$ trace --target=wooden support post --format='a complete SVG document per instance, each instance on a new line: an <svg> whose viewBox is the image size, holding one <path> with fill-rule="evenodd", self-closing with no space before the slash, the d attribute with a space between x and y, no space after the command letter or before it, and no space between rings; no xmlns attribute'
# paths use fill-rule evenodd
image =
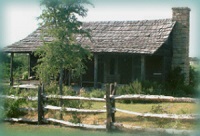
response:
<svg viewBox="0 0 200 136"><path fill-rule="evenodd" d="M132 80L131 78L132 82L133 82L135 78L134 75L135 77L134 68L134 62L135 64L134 60L134 56L132 56L131 64L132 62L131 66L132 64L132 70L131 68L132 74L132 76L131 74L132 78Z"/></svg>
<svg viewBox="0 0 200 136"><path fill-rule="evenodd" d="M143 54L141 57L141 80L144 81L145 79L145 56Z"/></svg>
<svg viewBox="0 0 200 136"><path fill-rule="evenodd" d="M166 56L163 56L162 62L163 60L162 65L162 82L165 83L164 80L165 82L166 69Z"/></svg>
<svg viewBox="0 0 200 136"><path fill-rule="evenodd" d="M11 53L11 54L10 58L11 56L10 61L10 86L13 86L13 61L14 53Z"/></svg>
<svg viewBox="0 0 200 136"><path fill-rule="evenodd" d="M40 84L38 87L38 125L41 125L42 123L42 121L44 117L43 104L43 91L42 93L43 89L42 90L43 86L42 88Z"/></svg>
<svg viewBox="0 0 200 136"><path fill-rule="evenodd" d="M97 88L98 78L98 55L96 54L94 54L94 88Z"/></svg>
<svg viewBox="0 0 200 136"><path fill-rule="evenodd" d="M117 83L115 82L114 84L110 84L110 89L111 95L116 95L116 91ZM110 102L111 100L111 109L115 109L115 99L111 99ZM115 121L115 111L112 111L111 114L112 119L112 123L116 122Z"/></svg>
<svg viewBox="0 0 200 136"><path fill-rule="evenodd" d="M108 83L106 86L106 112L107 110L106 115L107 115L106 118L106 129L108 132L111 131L111 127L112 119L111 115L112 109L111 110L112 106L111 108L110 95L110 87Z"/></svg>
<svg viewBox="0 0 200 136"><path fill-rule="evenodd" d="M31 53L28 53L28 77L32 76L31 75Z"/></svg>

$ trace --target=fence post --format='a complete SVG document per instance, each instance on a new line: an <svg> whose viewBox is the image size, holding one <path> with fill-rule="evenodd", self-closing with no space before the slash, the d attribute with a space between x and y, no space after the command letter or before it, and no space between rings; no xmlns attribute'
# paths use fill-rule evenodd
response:
<svg viewBox="0 0 200 136"><path fill-rule="evenodd" d="M111 95L116 95L116 89L117 83L115 82L114 84L110 84L110 89ZM115 99L111 98L111 105L112 109L115 109ZM115 121L115 111L112 110L111 115L113 124Z"/></svg>
<svg viewBox="0 0 200 136"><path fill-rule="evenodd" d="M39 85L38 88L38 125L42 124L43 116L44 118L43 105L43 97L42 94L43 96L43 91L44 87L43 84L41 88L41 85Z"/></svg>
<svg viewBox="0 0 200 136"><path fill-rule="evenodd" d="M106 129L108 132L111 131L111 124L112 122L111 123L112 119L111 114L112 110L111 107L112 109L110 99L110 87L108 83L106 86L106 116L107 114L106 119Z"/></svg>

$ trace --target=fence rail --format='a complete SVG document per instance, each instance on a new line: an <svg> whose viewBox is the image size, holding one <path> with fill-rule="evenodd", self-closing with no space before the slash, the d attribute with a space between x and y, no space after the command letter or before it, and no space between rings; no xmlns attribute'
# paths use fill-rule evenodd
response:
<svg viewBox="0 0 200 136"><path fill-rule="evenodd" d="M102 113L106 113L106 110L95 110L83 109L69 108L58 107L56 106L48 105L44 107L44 109L51 110L65 111L70 112L84 113L91 114L92 113L93 114Z"/></svg>
<svg viewBox="0 0 200 136"><path fill-rule="evenodd" d="M47 118L42 120L47 123L50 122L61 124L71 127L85 128L88 129L105 130L106 128L106 126L104 125L90 125L88 124L76 123L77 124L73 123L67 121L59 120L51 118Z"/></svg>
<svg viewBox="0 0 200 136"><path fill-rule="evenodd" d="M181 115L171 114L160 114L144 113L140 113L121 109L117 108L115 104L115 101L120 100L130 100L145 101L168 102L174 102L195 103L199 103L199 99L189 98L184 97L180 98L170 96L156 95L116 95L116 84L111 84L106 86L106 96L103 98L94 98L75 96L52 95L44 95L44 86L39 86L38 89L38 97L23 97L0 95L0 98L7 99L25 99L31 101L38 101L38 107L36 108L27 107L25 108L20 108L20 110L27 111L37 111L38 115L38 120L33 120L22 118L18 118L20 119L15 118L5 119L6 121L25 122L32 123L36 123L40 124L52 122L72 127L77 127L91 129L103 129L108 131L112 131L113 128L124 129L124 128L128 129L132 129L134 130L139 129L144 130L142 129L148 130L148 128L134 127L127 126L122 124L116 123L115 113L118 112L135 115L137 116L149 118L161 118L179 120L190 120L194 121L195 120L200 119L200 115L194 114L185 115L185 114ZM98 125L80 124L82 123L76 124L67 121L50 118L45 118L44 113L44 112L48 110L54 110L58 111L75 112L85 114L91 114L106 113L106 125ZM50 99L69 100L79 100L86 101L101 102L105 102L106 106L106 110L102 109L93 110L87 109L79 109L73 108L61 107L50 105L45 105L46 101ZM158 129L153 129L156 130L160 130ZM163 128L162 131L164 131ZM181 132L183 131L178 131Z"/></svg>
<svg viewBox="0 0 200 136"><path fill-rule="evenodd" d="M112 109L114 113L116 111L129 114L138 116L142 117L151 118L157 118L168 119L172 119L187 120L194 120L192 121L199 119L200 119L200 116L196 114L188 114L190 115L183 114L179 115L175 114L159 114L145 113L141 113L129 111L116 108L115 108Z"/></svg>
<svg viewBox="0 0 200 136"><path fill-rule="evenodd" d="M137 100L144 101L149 101L164 102L177 102L192 103L199 103L199 99L190 98L184 97L179 98L179 97L166 96L160 95L143 95L139 94L137 95L110 95L110 98L117 100L135 100L139 101Z"/></svg>
<svg viewBox="0 0 200 136"><path fill-rule="evenodd" d="M38 97L26 96L28 97L22 97L11 95L0 95L0 98L5 99L11 99L15 100L24 99L30 101L38 101Z"/></svg>
<svg viewBox="0 0 200 136"><path fill-rule="evenodd" d="M69 100L77 100L92 101L101 102L105 102L105 99L101 98L95 98L89 97L91 98L85 97L73 96L69 96L55 95L46 95L48 96L44 96L44 98L52 99L56 99Z"/></svg>

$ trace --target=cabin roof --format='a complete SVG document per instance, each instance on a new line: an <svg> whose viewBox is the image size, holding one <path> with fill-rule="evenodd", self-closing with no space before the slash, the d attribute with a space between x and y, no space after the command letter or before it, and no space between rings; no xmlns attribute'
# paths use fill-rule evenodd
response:
<svg viewBox="0 0 200 136"><path fill-rule="evenodd" d="M92 40L88 38L79 36L76 37L77 42L79 42L83 47L88 48L91 52L98 53L110 53L108 52L117 53L129 53L148 54L152 54L156 52L167 40L174 27L175 23L172 19L160 19L158 20L153 20L131 21L110 21L88 22L84 22L82 27L85 29L90 29L90 32ZM3 51L7 52L26 53L35 51L38 47L43 45L43 41L41 39L41 27L32 33L25 38L11 45L4 48ZM51 42L53 39L47 36L43 38L47 42Z"/></svg>

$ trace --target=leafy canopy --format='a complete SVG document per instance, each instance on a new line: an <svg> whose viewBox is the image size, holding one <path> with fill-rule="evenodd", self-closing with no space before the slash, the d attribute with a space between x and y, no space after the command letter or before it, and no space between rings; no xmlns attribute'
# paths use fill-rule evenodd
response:
<svg viewBox="0 0 200 136"><path fill-rule="evenodd" d="M42 0L41 4L44 8L41 15L37 19L41 20L40 24L42 32L42 38L44 42L44 46L43 46L35 53L40 57L39 62L41 64L36 67L37 71L36 70L37 74L43 82L47 81L49 77L53 75L57 76L61 68L62 69L73 70L76 74L78 76L84 73L85 66L83 60L87 59L90 55L89 51L83 48L82 48L80 44L76 42L76 36L79 35L85 36L90 38L89 31L82 29L82 22L78 20L77 16L84 17L88 14L87 13L88 9L83 6L87 5L92 3L86 0ZM52 38L52 41L44 41L47 36Z"/></svg>

